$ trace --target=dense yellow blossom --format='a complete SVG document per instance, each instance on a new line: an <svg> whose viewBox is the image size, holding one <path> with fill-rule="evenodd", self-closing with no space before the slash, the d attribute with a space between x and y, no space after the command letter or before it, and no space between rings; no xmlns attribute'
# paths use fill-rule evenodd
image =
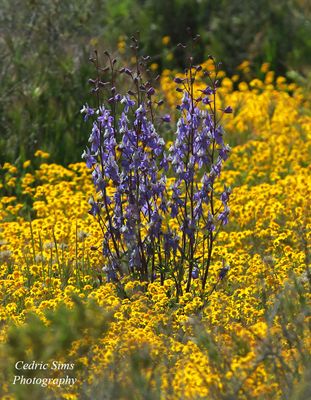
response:
<svg viewBox="0 0 311 400"><path fill-rule="evenodd" d="M105 283L101 245L102 232L96 220L88 214L88 198L94 194L88 171L83 163L72 164L67 167L43 162L38 169L30 170L31 162L24 162L22 171L7 162L2 167L5 172L0 207L0 292L1 340L5 345L8 323L22 326L30 312L34 313L46 324L50 323L45 311L56 310L64 303L68 309L74 309L78 298L84 303L93 302L110 317L108 331L100 331L95 338L91 334L91 328L85 327L82 337L74 341L62 356L64 360L75 359L77 383L74 388L48 387L57 398L76 399L83 385L83 370L87 370L87 383L91 388L105 375L108 383L117 367L118 383L134 388L128 372L134 359L141 367L141 377L149 383L148 390L159 390L161 399L219 399L230 393L236 399L282 399L282 386L276 377L276 370L287 365L290 370L298 367L295 363L300 353L310 351L310 341L303 328L303 322L282 321L283 313L268 321L266 311L273 306L283 304L290 295L295 308L298 303L291 281L304 288L308 281L307 259L310 249L310 203L311 193L310 168L311 120L308 103L301 88L288 85L283 77L275 78L267 63L261 69L265 78L236 83L236 78L224 78L218 95L220 108L229 105L234 109L233 118L224 121L232 153L223 175L223 181L232 187L231 220L227 229L219 234L209 278L209 297L203 301L198 284L194 281L192 292L183 294L177 303L173 296L174 282L168 279L162 287L158 280L148 285L125 278L122 291L110 283ZM176 105L175 84L170 81L171 71L164 71L160 81L169 106ZM218 274L224 258L232 267L225 280L217 283ZM21 198L11 191L18 184L24 200L31 201L31 217L26 213ZM301 322L299 347L295 338L289 334ZM243 62L238 71L249 73L249 63ZM3 387L3 395L9 396L13 387L8 384ZM50 155L38 150L34 156L46 159ZM212 71L209 60L204 67ZM170 39L164 36L163 43L168 44ZM201 80L195 90L203 88ZM86 356L82 351L86 348L90 349ZM119 47L124 45L121 37Z"/></svg>

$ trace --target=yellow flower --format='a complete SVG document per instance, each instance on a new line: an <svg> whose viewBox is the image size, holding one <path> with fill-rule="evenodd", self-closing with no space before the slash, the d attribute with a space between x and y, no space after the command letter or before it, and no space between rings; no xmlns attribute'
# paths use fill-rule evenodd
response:
<svg viewBox="0 0 311 400"><path fill-rule="evenodd" d="M244 70L249 68L250 64L251 63L247 60L245 60L236 68L239 70Z"/></svg>
<svg viewBox="0 0 311 400"><path fill-rule="evenodd" d="M256 78L257 79L253 79L250 83L250 87L257 88L262 88L264 87L264 83L260 80Z"/></svg>
<svg viewBox="0 0 311 400"><path fill-rule="evenodd" d="M274 80L274 71L268 71L265 78L265 83L267 84L271 84Z"/></svg>
<svg viewBox="0 0 311 400"><path fill-rule="evenodd" d="M119 40L117 46L118 44L118 50L121 54L125 52L126 48L126 41L124 39L120 39L122 40Z"/></svg>
<svg viewBox="0 0 311 400"><path fill-rule="evenodd" d="M169 44L171 39L170 36L164 36L162 39L162 44L166 46L167 45Z"/></svg>
<svg viewBox="0 0 311 400"><path fill-rule="evenodd" d="M270 67L270 63L266 62L267 63L263 63L261 67L261 72L265 73L268 72L268 71Z"/></svg>
<svg viewBox="0 0 311 400"><path fill-rule="evenodd" d="M174 57L172 52L170 52L165 56L167 57L165 57L167 61L169 61L173 60L173 56Z"/></svg>
<svg viewBox="0 0 311 400"><path fill-rule="evenodd" d="M239 91L244 92L248 90L248 84L245 82L240 82L238 86L239 90Z"/></svg>
<svg viewBox="0 0 311 400"><path fill-rule="evenodd" d="M156 71L158 68L158 64L157 63L153 63L150 65L150 69L153 71Z"/></svg>
<svg viewBox="0 0 311 400"><path fill-rule="evenodd" d="M37 150L34 155L34 156L39 158L46 159L50 157L50 154L41 150Z"/></svg>
<svg viewBox="0 0 311 400"><path fill-rule="evenodd" d="M94 47L98 46L98 41L100 40L96 37L94 37L90 39L90 42L89 42L92 47Z"/></svg>
<svg viewBox="0 0 311 400"><path fill-rule="evenodd" d="M25 169L31 165L31 161L30 160L26 160L23 164L23 168Z"/></svg>

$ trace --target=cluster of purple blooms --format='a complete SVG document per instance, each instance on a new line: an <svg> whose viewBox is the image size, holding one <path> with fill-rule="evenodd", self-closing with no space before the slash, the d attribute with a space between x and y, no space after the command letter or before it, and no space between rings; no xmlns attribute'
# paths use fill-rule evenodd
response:
<svg viewBox="0 0 311 400"><path fill-rule="evenodd" d="M97 218L103 233L102 251L106 261L104 268L108 281L119 281L125 274L131 274L142 280L152 281L159 276L162 283L166 277L174 278L176 285L177 293L181 294L186 281L188 291L192 279L201 278L204 289L211 260L213 243L221 226L228 224L230 188L225 187L223 192L217 196L222 205L216 211L214 183L221 174L223 163L228 157L230 149L224 142L222 129L217 118L215 94L217 89L217 81L211 79L211 83L203 92L199 99L194 99L193 90L195 74L200 68L191 66L184 79L176 78L177 90L184 92L181 104L177 107L179 115L174 141L168 152L165 147L165 142L156 129L156 121L170 123L170 117L155 118L153 109L155 90L149 82L143 84L141 75L124 68L120 71L132 77L137 89L135 93L129 91L124 95L118 94L115 87L110 88L112 95L95 109L85 105L81 110L85 120L93 119L93 125L89 140L89 145L82 155L88 168L92 170L92 179L98 195L90 201L91 208L89 212ZM197 241L206 240L207 256L203 262L196 256ZM173 230L169 225L169 218L175 218L179 224L179 230ZM167 185L167 177L175 177L174 184L169 189ZM114 187L114 194L109 196L107 187ZM232 113L231 108L227 106L221 113Z"/></svg>

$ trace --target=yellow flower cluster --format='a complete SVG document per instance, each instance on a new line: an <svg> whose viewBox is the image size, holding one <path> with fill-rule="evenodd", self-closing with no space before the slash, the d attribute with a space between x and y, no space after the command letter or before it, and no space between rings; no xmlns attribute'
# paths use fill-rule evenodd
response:
<svg viewBox="0 0 311 400"><path fill-rule="evenodd" d="M1 341L5 347L9 322L21 326L31 311L48 324L46 310L56 310L62 303L71 309L75 307L75 295L86 303L92 301L113 316L108 329L94 338L86 327L82 338L73 342L62 356L64 360L73 359L79 367L75 372L78 381L74 388L48 387L57 398L78 399L83 383L94 389L98 380L116 381L135 393L135 384L145 382L150 393L160 393L156 398L168 400L183 399L187 400L228 398L247 399L283 398L282 380L292 370L296 372L291 379L296 379L300 365L295 364L302 353L310 352L310 344L298 306L302 295L294 291L296 286L301 291L307 283L307 267L310 238L310 205L311 191L310 170L311 118L303 91L281 78L275 79L268 65L263 65L265 79L238 83L236 77L224 77L218 95L219 109L229 105L234 109L233 118L224 121L228 141L232 146L232 154L223 173L223 181L232 186L231 219L227 229L219 234L209 278L209 297L202 301L198 284L194 280L192 293L186 293L176 302L173 296L175 283L168 279L162 287L158 281L147 285L126 278L122 289L104 281L101 245L102 232L96 220L88 214L88 198L94 193L89 173L83 163L71 164L66 168L59 165L43 163L35 171L27 160L21 171L6 162L1 168L5 173L1 188L4 194L0 202L0 295ZM164 71L161 80L162 89L170 105L176 105L175 85L170 82L171 71ZM216 284L224 258L231 266L228 276ZM14 388L7 384L3 394L14 396ZM289 319L287 310L293 310L298 322ZM35 157L48 158L48 154L38 150ZM267 318L268 309L274 309L272 318ZM19 197L12 192L12 187L18 187ZM24 206L31 201L31 214ZM204 84L200 80L195 90L201 89ZM239 66L248 72L249 64ZM212 70L209 61L203 67ZM288 309L286 301L290 298L292 302ZM275 374L283 368L281 378ZM296 330L299 324L299 343ZM90 348L86 356L83 348Z"/></svg>

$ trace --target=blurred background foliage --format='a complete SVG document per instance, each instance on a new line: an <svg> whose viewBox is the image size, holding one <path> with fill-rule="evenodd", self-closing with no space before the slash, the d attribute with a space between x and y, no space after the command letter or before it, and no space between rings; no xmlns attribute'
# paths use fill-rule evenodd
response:
<svg viewBox="0 0 311 400"><path fill-rule="evenodd" d="M289 73L291 78L303 79L310 74L311 56L311 4L306 0L281 0L274 2L266 0L175 0L77 0L73 2L57 0L0 0L0 49L1 53L0 88L0 161L21 162L32 157L38 147L51 153L53 161L64 164L80 160L80 154L87 141L87 131L79 112L81 105L89 100L88 78L94 75L93 68L88 59L93 50L106 48L115 53L120 52L126 58L127 37L139 30L141 40L142 52L152 56L154 66L160 72L165 68L183 68L186 50L177 46L178 42L187 43L187 27L191 28L192 35L201 34L201 39L194 51L197 61L203 61L210 53L223 62L225 69L230 75L243 60L250 60L256 74L262 62L270 62L277 75Z"/></svg>

